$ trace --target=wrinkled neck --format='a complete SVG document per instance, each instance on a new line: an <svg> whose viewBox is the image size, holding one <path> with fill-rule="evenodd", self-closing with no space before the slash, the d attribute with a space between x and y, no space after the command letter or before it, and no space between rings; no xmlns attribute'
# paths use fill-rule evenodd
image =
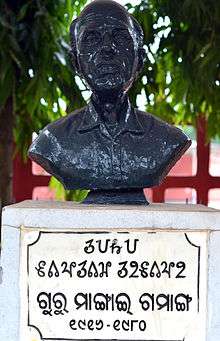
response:
<svg viewBox="0 0 220 341"><path fill-rule="evenodd" d="M96 110L99 114L100 115L102 120L108 125L117 125L126 114L130 107L130 103L127 94L123 93L119 93L115 94L111 93L111 96L103 96L103 94L97 94L97 93L92 95L92 102Z"/></svg>

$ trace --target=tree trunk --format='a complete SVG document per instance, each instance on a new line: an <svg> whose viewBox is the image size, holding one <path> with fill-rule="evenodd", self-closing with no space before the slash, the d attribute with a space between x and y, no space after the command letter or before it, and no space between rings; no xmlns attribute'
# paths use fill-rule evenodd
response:
<svg viewBox="0 0 220 341"><path fill-rule="evenodd" d="M13 135L14 117L12 107L12 98L9 98L6 103L4 107L0 111L0 205L4 206L13 203L12 185L13 165Z"/></svg>

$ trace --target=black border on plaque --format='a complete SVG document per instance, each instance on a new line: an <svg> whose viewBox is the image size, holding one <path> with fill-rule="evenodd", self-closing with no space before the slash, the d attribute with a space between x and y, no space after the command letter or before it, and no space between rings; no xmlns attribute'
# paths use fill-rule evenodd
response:
<svg viewBox="0 0 220 341"><path fill-rule="evenodd" d="M40 336L41 340L67 341L183 341L186 339L185 338L177 340L170 340L172 339L166 340L165 339L159 340L155 340L137 339L133 340L121 339L90 339L88 338L84 339L80 338L82 339L50 338L45 338L42 334L38 327L35 326L30 324L30 320L29 299L29 280L28 283L27 287L28 309L28 326L37 330ZM60 231L39 231L38 238L32 243L27 245L27 268L28 280L29 278L29 251L30 247L36 244L39 240L41 236L41 234L50 234L54 233L59 234L108 234L112 233L112 231L94 231L90 230L92 231L80 231L82 232L76 231L64 231L66 232ZM199 313L200 307L200 265L201 251L201 247L196 245L190 241L189 237L188 237L187 233L184 233L186 239L188 243L192 246L197 248L198 250L198 258L197 281L197 309ZM130 234L130 232L114 231L115 232L119 234ZM146 231L148 233L154 233L156 234L157 232L154 232ZM182 232L180 231L176 231L176 230L172 232ZM160 230L159 232L166 232Z"/></svg>

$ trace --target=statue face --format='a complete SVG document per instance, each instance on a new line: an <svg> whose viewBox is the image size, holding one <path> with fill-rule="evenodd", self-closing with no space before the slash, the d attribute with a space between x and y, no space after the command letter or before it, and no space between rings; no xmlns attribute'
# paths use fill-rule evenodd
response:
<svg viewBox="0 0 220 341"><path fill-rule="evenodd" d="M125 20L122 20L116 17L92 13L79 24L77 44L77 55L80 71L91 89L97 91L115 90L122 91L120 90L127 91L133 81L136 71L138 61L137 52L137 44L135 35L131 20L127 14L125 16Z"/></svg>

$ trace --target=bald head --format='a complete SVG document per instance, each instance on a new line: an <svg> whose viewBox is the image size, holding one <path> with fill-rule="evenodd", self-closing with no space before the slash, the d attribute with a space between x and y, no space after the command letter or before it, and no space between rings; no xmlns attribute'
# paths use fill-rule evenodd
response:
<svg viewBox="0 0 220 341"><path fill-rule="evenodd" d="M131 17L124 7L122 6L118 3L114 1L108 0L95 0L87 6L84 9L81 13L79 17L79 19L83 20L83 19L93 15L98 15L112 17L123 22L127 24L130 24Z"/></svg>
<svg viewBox="0 0 220 341"><path fill-rule="evenodd" d="M87 81L89 83L92 76L86 66L93 58L96 68L106 59L112 60L115 66L110 71L110 66L103 67L102 84L113 83L108 80L113 78L113 71L119 68L119 74L125 73L127 68L130 74L125 77L125 83L130 85L137 74L142 68L144 56L143 43L143 32L141 27L134 17L129 14L126 9L115 1L107 0L96 0L85 7L77 19L72 22L70 30L71 36L72 57L75 67Z"/></svg>
<svg viewBox="0 0 220 341"><path fill-rule="evenodd" d="M86 6L77 19L73 21L70 28L72 47L74 47L76 39L80 26L86 22L95 20L95 17L105 18L106 17L114 19L114 20L125 24L129 28L131 33L136 41L139 48L143 48L143 32L141 27L134 17L128 13L126 9L123 6L116 2L111 0L94 0L90 4Z"/></svg>

